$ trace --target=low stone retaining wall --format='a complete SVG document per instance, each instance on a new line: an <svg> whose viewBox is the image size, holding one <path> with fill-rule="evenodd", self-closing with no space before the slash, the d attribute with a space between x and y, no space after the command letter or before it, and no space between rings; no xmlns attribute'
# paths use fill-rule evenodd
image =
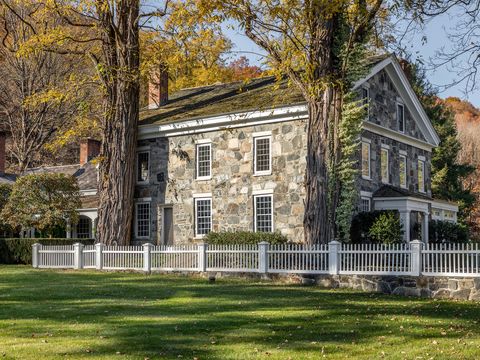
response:
<svg viewBox="0 0 480 360"><path fill-rule="evenodd" d="M315 285L327 288L348 288L365 291L404 296L422 297L427 298L465 300L480 301L480 278L441 277L433 276L423 276L419 277L403 276L378 276L356 275L312 275L278 274L261 275L257 273L225 273L220 272L207 274L212 281L215 277L225 278L226 277L238 277L254 279L261 279L281 282L286 283L294 283L308 285Z"/></svg>

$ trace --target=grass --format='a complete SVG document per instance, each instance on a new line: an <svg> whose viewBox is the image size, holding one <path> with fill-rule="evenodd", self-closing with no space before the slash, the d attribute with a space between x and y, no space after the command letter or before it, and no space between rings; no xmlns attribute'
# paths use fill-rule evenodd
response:
<svg viewBox="0 0 480 360"><path fill-rule="evenodd" d="M160 275L147 276L133 273L112 273L36 270L20 266L2 266L0 270L0 359L276 359L477 359L480 353L480 304L403 298L345 290L328 290L319 288L245 281L229 279L210 284L205 279Z"/></svg>

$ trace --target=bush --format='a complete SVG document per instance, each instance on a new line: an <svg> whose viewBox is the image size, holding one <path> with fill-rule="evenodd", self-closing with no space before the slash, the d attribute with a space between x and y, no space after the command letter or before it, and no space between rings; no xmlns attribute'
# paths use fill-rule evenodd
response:
<svg viewBox="0 0 480 360"><path fill-rule="evenodd" d="M0 264L32 264L32 244L39 243L43 245L71 245L75 243L81 243L87 245L95 244L93 239L53 239L12 238L8 239L0 239Z"/></svg>
<svg viewBox="0 0 480 360"><path fill-rule="evenodd" d="M464 225L447 221L434 220L429 222L429 243L467 243L469 240L468 228Z"/></svg>
<svg viewBox="0 0 480 360"><path fill-rule="evenodd" d="M372 242L372 241L369 235L369 231L372 226L380 215L385 213L385 211L373 211L369 212L361 212L354 216L351 223L350 232L350 239L351 243L368 243Z"/></svg>
<svg viewBox="0 0 480 360"><path fill-rule="evenodd" d="M204 239L205 242L209 244L257 244L262 241L267 242L271 244L283 244L288 242L288 238L278 232L272 233L256 232L241 231L237 232L212 232L208 233Z"/></svg>
<svg viewBox="0 0 480 360"><path fill-rule="evenodd" d="M399 218L395 213L391 212L386 212L381 214L375 221L369 230L369 236L374 243L393 244L401 242L403 233L402 229L402 225Z"/></svg>

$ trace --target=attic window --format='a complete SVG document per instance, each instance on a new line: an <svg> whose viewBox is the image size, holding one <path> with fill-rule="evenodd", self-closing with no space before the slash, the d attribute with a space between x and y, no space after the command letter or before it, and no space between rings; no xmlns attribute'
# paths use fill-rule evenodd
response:
<svg viewBox="0 0 480 360"><path fill-rule="evenodd" d="M404 105L402 104L397 104L397 114L398 130L403 133L405 132L405 122L404 109Z"/></svg>

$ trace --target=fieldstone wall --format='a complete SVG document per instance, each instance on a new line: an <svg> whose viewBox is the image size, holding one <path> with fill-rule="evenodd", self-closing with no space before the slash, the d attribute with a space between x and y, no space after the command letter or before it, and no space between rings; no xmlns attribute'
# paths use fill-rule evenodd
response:
<svg viewBox="0 0 480 360"><path fill-rule="evenodd" d="M211 279L226 277L240 277L250 279L260 279L278 282L308 285L314 285L326 288L348 288L356 290L411 297L422 297L426 298L480 301L480 278L443 277L431 276L412 277L410 276L378 276L356 275L309 275L287 274L272 274L264 275L256 273L234 273L219 272L213 273L203 274Z"/></svg>

